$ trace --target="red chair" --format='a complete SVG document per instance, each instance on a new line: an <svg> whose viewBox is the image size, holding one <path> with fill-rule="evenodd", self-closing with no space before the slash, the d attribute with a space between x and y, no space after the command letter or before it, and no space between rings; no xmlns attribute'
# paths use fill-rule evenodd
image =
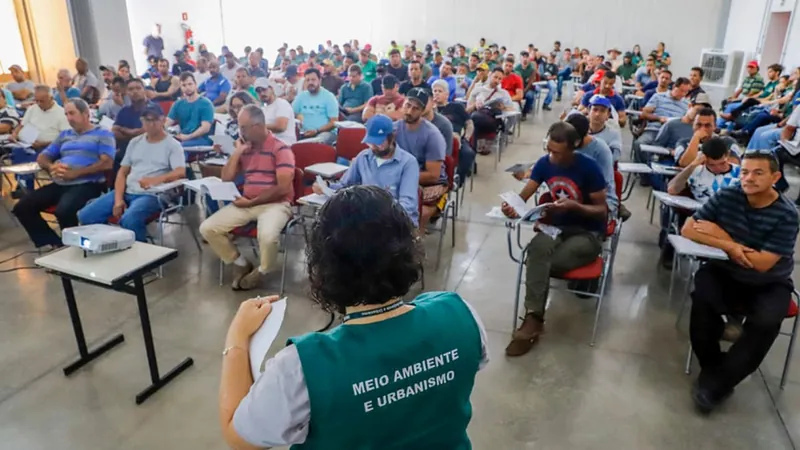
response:
<svg viewBox="0 0 800 450"><path fill-rule="evenodd" d="M595 298L595 315L590 346L594 346L600 314L607 284L613 262L613 256L616 250L615 245L621 229L619 220L612 218L607 222L606 237L601 253L595 260L588 264L559 275L551 275L551 278L567 281L588 281L597 280L597 293L592 290L561 289L581 296ZM517 312L519 308L521 292L522 276L526 261L528 247L521 244L521 223L507 224L507 236L509 255L513 261L517 263L517 280L514 309L513 328L516 331L518 318ZM542 204L552 202L552 195L548 192L539 196L536 204ZM517 244L520 251L519 258L513 254L512 233L516 228ZM551 289L559 289L559 287L551 285ZM546 218L540 221L546 223Z"/></svg>
<svg viewBox="0 0 800 450"><path fill-rule="evenodd" d="M366 128L342 128L338 130L336 146L336 155L340 158L346 159L352 161L360 152L369 147L362 142L366 134Z"/></svg>
<svg viewBox="0 0 800 450"><path fill-rule="evenodd" d="M785 332L781 331L779 335L789 337L789 344L780 382L780 389L783 390L788 379L794 347L798 329L798 303L800 300L800 294L796 289L791 293L792 297L785 319L793 319L791 332ZM691 369L693 350L690 340L685 369L685 374L688 375L691 373Z"/></svg>
<svg viewBox="0 0 800 450"><path fill-rule="evenodd" d="M456 162L452 156L445 156L444 164L448 183L448 190L445 206L441 216L442 223L441 224L435 269L438 271L440 263L443 243L447 227L447 221L451 220L452 236L452 247L455 247L455 235L456 201L449 196L453 191L455 184L455 172Z"/></svg>
<svg viewBox="0 0 800 450"><path fill-rule="evenodd" d="M172 106L174 103L174 101L160 101L158 103L162 110L165 115L168 115Z"/></svg>
<svg viewBox="0 0 800 450"><path fill-rule="evenodd" d="M319 163L332 162L336 162L336 150L331 146L326 144L313 142L299 142L292 145L292 150L295 156L295 166L300 169L304 170L311 165ZM303 195L309 195L312 191L311 187L316 177L312 173L304 174L304 182L302 191Z"/></svg>
<svg viewBox="0 0 800 450"><path fill-rule="evenodd" d="M295 225L302 222L304 216L294 214L282 229L281 234L281 240L280 244L283 251L283 258L280 289L279 295L283 296L285 285L285 278L288 259L288 249L286 246L286 241L288 234ZM258 235L257 226L257 222L252 222L248 224L234 229L229 234L235 239L239 238L248 242L247 248L249 246L257 257L259 248L257 239ZM293 186L294 194L292 202L293 208L298 206L298 200L304 196L304 171L296 166L293 182ZM221 259L219 265L219 284L223 286L224 278L224 265Z"/></svg>

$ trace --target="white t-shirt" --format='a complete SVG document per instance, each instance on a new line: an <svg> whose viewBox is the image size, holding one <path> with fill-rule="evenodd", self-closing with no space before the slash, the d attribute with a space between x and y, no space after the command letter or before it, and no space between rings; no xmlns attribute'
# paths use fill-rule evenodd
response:
<svg viewBox="0 0 800 450"><path fill-rule="evenodd" d="M274 102L268 105L262 107L265 117L266 125L273 125L278 117L284 117L288 119L287 127L282 133L274 133L276 137L288 145L292 145L297 141L295 129L295 118L293 109L287 100L280 98L276 98Z"/></svg>
<svg viewBox="0 0 800 450"><path fill-rule="evenodd" d="M197 86L201 86L200 85L211 77L211 73L208 71L201 73L197 71L193 73Z"/></svg>
<svg viewBox="0 0 800 450"><path fill-rule="evenodd" d="M220 72L232 85L235 83L235 79L236 71L242 66L237 63L233 68L229 68L227 64L223 64L220 68Z"/></svg>
<svg viewBox="0 0 800 450"><path fill-rule="evenodd" d="M63 108L57 104L54 103L52 107L45 112L36 104L29 107L22 119L22 126L31 125L37 128L40 132L37 140L45 142L51 142L56 139L61 132L71 128L67 119Z"/></svg>
<svg viewBox="0 0 800 450"><path fill-rule="evenodd" d="M795 106L792 113L789 118L787 122L787 125L797 128L800 128L800 106Z"/></svg>

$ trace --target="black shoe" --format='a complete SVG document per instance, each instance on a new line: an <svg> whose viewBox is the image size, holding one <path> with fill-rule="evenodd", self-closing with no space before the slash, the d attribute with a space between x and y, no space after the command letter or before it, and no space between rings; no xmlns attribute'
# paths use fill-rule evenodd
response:
<svg viewBox="0 0 800 450"><path fill-rule="evenodd" d="M670 271L673 269L674 249L669 250L671 251L666 250L662 250L660 257L660 262L662 267L667 270Z"/></svg>
<svg viewBox="0 0 800 450"><path fill-rule="evenodd" d="M521 121L526 121L527 119L527 113L523 113L521 116Z"/></svg>
<svg viewBox="0 0 800 450"><path fill-rule="evenodd" d="M547 111L551 111L552 109L548 103L547 105L543 105L542 108L543 110Z"/></svg>
<svg viewBox="0 0 800 450"><path fill-rule="evenodd" d="M691 396L697 410L702 414L706 415L711 413L713 409L717 406L717 402L714 401L711 392L700 387L698 382L696 381L692 384Z"/></svg>
<svg viewBox="0 0 800 450"><path fill-rule="evenodd" d="M26 194L26 190L19 185L18 185L15 190L11 192L11 198L17 200L22 198Z"/></svg>
<svg viewBox="0 0 800 450"><path fill-rule="evenodd" d="M562 96L557 96L556 100L557 102L561 102L562 100Z"/></svg>

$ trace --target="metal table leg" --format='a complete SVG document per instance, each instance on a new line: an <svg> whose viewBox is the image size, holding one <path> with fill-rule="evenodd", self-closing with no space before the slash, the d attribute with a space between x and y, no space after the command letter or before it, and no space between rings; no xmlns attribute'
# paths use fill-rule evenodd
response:
<svg viewBox="0 0 800 450"><path fill-rule="evenodd" d="M107 341L103 343L93 350L88 350L75 298L72 284L70 279L62 277L62 283L71 320L79 352L79 359L63 368L64 375L68 376L106 352L124 341L124 336L121 334L117 334Z"/></svg>
<svg viewBox="0 0 800 450"><path fill-rule="evenodd" d="M151 326L142 277L140 276L134 280L134 287L136 294L138 307L141 321L143 337L147 356L151 380L151 385L146 388L136 395L135 400L137 405L142 403L185 370L193 365L193 359L188 357L181 362L162 377L159 373L154 344L152 336Z"/></svg>

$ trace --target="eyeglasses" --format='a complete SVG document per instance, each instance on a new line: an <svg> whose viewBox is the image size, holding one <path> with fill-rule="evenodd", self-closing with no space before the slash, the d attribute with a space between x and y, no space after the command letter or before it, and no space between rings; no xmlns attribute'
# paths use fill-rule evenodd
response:
<svg viewBox="0 0 800 450"><path fill-rule="evenodd" d="M746 158L749 155L759 155L766 156L772 159L777 161L778 159L776 154L773 150L769 149L749 149L742 155Z"/></svg>

